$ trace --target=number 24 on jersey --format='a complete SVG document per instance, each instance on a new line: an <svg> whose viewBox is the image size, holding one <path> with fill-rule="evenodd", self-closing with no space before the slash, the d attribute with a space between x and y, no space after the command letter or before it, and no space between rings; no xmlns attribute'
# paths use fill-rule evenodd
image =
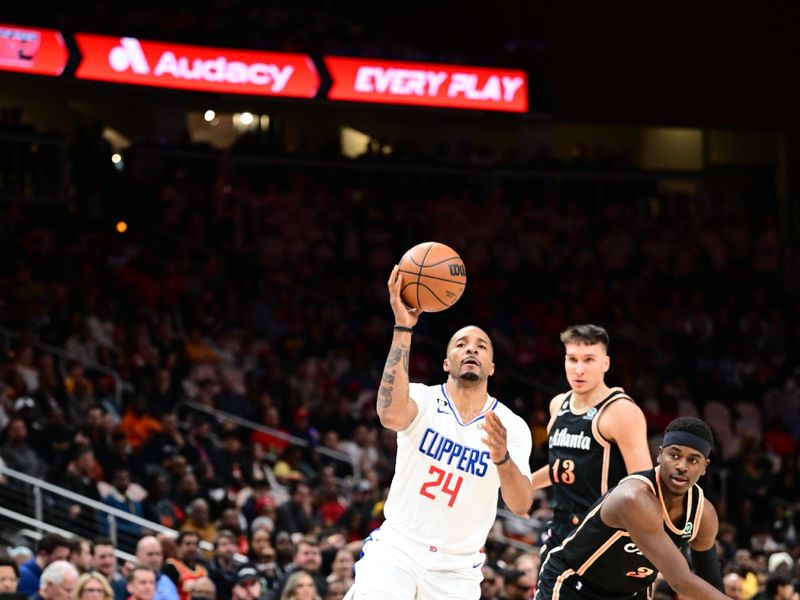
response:
<svg viewBox="0 0 800 600"><path fill-rule="evenodd" d="M432 465L429 469L429 474L434 476L432 479L422 484L419 493L424 496L433 500L443 494L449 496L448 507L452 507L454 504L463 481L463 476L458 476L453 483L453 473L444 471L444 470Z"/></svg>

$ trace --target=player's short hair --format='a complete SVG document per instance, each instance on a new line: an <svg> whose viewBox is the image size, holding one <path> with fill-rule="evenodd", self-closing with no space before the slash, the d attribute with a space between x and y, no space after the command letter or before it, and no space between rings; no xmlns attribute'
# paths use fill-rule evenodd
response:
<svg viewBox="0 0 800 600"><path fill-rule="evenodd" d="M689 416L674 418L667 426L664 432L665 434L672 431L684 431L693 434L706 440L713 449L714 443L713 434L709 426L702 420L698 418Z"/></svg>
<svg viewBox="0 0 800 600"><path fill-rule="evenodd" d="M610 339L606 330L602 327L592 324L581 324L570 326L560 333L560 337L561 341L564 345L572 343L577 344L593 345L598 343L603 344L607 351L610 343Z"/></svg>

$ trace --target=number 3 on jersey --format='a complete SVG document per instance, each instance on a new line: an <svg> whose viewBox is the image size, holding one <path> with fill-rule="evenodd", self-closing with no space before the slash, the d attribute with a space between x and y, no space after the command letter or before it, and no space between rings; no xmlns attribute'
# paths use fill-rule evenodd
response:
<svg viewBox="0 0 800 600"><path fill-rule="evenodd" d="M455 482L455 486L451 487L453 477L453 473L448 473L441 469L431 465L429 469L429 474L434 475L434 479L427 482L423 483L420 489L420 494L428 498L435 500L437 495L427 490L430 488L436 488L441 486L441 492L450 496L448 503L449 508L453 506L463 481L463 477L458 476Z"/></svg>
<svg viewBox="0 0 800 600"><path fill-rule="evenodd" d="M574 470L575 466L574 461L567 459L562 462L560 458L553 463L552 472L553 481L569 485L575 482L575 477Z"/></svg>

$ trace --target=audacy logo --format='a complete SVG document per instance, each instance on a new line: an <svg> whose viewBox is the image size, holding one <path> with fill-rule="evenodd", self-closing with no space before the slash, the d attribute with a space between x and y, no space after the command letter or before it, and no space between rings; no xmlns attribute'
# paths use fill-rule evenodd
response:
<svg viewBox="0 0 800 600"><path fill-rule="evenodd" d="M125 37L120 39L120 45L113 48L109 54L109 64L111 68L118 72L123 72L129 69L137 74L144 75L150 74L151 70L140 43L137 39Z"/></svg>
<svg viewBox="0 0 800 600"><path fill-rule="evenodd" d="M141 44L136 38L120 38L120 45L113 48L109 53L109 63L112 69L118 72L130 70L139 75L151 75L155 77L170 76L176 79L192 81L200 80L213 83L248 84L269 87L273 93L279 93L284 90L295 70L292 65L278 65L270 63L230 60L223 55L209 58L182 56L170 50L163 51L152 71Z"/></svg>

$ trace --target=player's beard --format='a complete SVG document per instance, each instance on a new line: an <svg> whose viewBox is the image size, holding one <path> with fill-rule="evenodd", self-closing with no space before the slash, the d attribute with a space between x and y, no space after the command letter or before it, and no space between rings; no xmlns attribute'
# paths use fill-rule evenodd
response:
<svg viewBox="0 0 800 600"><path fill-rule="evenodd" d="M478 381L480 378L479 374L472 371L468 371L463 373L462 373L460 378L463 380L470 381Z"/></svg>

